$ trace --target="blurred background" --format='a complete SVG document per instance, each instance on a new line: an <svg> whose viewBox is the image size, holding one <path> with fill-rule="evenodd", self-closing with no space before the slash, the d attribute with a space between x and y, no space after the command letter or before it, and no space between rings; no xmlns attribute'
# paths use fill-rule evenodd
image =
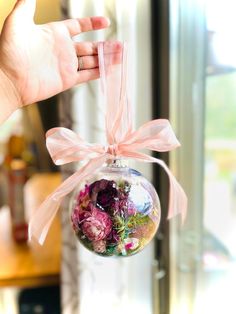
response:
<svg viewBox="0 0 236 314"><path fill-rule="evenodd" d="M90 141L102 141L104 133L102 107L98 81L79 86L56 97L18 111L0 127L0 160L1 164L0 183L0 314L33 313L67 314L114 313L177 314L234 313L234 284L236 277L236 70L235 10L235 0L145 0L79 0L53 0L49 1L38 0L35 21L42 23L63 18L96 15L106 15L112 20L109 30L77 36L76 40L93 40L116 39L129 41L132 66L129 71L132 78L131 94L134 106L136 127L153 118L169 118L182 147L169 154L157 155L167 162L187 193L189 201L187 221L182 225L179 216L167 222L168 182L166 175L157 167L137 164L133 165L154 183L160 196L162 207L162 221L155 239L141 254L128 259L106 259L92 255L78 244L71 230L67 210L68 198L63 204L61 214L55 220L44 247L27 243L27 228L28 216L57 185L75 169L70 165L59 169L52 164L45 148L44 132L59 124L73 129ZM0 28L15 2L0 0Z"/></svg>

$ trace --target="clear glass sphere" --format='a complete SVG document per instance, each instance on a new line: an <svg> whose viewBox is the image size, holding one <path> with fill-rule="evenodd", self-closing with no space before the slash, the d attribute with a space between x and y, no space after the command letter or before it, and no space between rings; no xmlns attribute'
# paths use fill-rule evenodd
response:
<svg viewBox="0 0 236 314"><path fill-rule="evenodd" d="M142 250L153 238L159 226L161 213L159 198L152 184L137 171L125 166L122 166L118 160L112 164L108 165L93 175L88 177L85 181L81 182L72 199L71 206L71 219L73 228L78 239L86 248L95 253L102 256L130 256Z"/></svg>

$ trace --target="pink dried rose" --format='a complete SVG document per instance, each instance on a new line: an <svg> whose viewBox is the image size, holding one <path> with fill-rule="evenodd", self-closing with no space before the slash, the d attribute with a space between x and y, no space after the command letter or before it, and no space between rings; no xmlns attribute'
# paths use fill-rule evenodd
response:
<svg viewBox="0 0 236 314"><path fill-rule="evenodd" d="M104 240L100 240L98 241L94 241L93 244L93 248L95 252L100 253L104 253L106 250L106 241Z"/></svg>
<svg viewBox="0 0 236 314"><path fill-rule="evenodd" d="M71 215L71 219L74 231L78 231L79 228L80 230L80 225L82 221L91 216L91 212L89 210L89 205L87 209L88 210L81 208L78 204L74 209Z"/></svg>
<svg viewBox="0 0 236 314"><path fill-rule="evenodd" d="M72 225L73 225L73 229L77 232L80 228L81 223L88 218L91 217L93 208L94 208L93 204L89 201L86 207L83 207L83 204L79 204L77 203L71 215Z"/></svg>
<svg viewBox="0 0 236 314"><path fill-rule="evenodd" d="M90 217L84 219L81 225L81 229L84 235L91 241L98 241L104 239L108 236L112 229L112 221L108 214L102 211L95 207L93 207Z"/></svg>

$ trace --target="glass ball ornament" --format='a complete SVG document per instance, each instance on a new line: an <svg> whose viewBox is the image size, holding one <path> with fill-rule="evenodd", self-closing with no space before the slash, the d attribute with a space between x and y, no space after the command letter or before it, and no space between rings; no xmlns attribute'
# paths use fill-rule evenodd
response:
<svg viewBox="0 0 236 314"><path fill-rule="evenodd" d="M89 250L101 256L129 256L137 253L143 249L153 238L158 228L160 222L161 212L159 198L153 185L143 176L137 171L128 167L121 160L116 160L102 168L94 174L87 177L77 188L72 198L71 205L71 220L73 229L80 242Z"/></svg>

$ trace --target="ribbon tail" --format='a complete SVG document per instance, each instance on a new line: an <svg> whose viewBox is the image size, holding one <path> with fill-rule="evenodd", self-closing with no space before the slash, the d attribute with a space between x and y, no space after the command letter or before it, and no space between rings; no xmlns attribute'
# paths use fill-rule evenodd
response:
<svg viewBox="0 0 236 314"><path fill-rule="evenodd" d="M155 158L154 158L156 163L158 163L166 172L169 178L170 185L169 200L168 214L167 219L169 219L179 214L181 214L182 224L185 221L187 212L187 197L183 189L167 166L162 160Z"/></svg>
<svg viewBox="0 0 236 314"><path fill-rule="evenodd" d="M174 176L164 161L161 160L145 154L137 152L124 152L123 151L122 156L135 159L135 160L139 160L149 162L153 162L159 164L166 172L169 178L170 185L169 200L168 214L167 218L169 219L179 214L181 214L182 222L182 224L185 220L187 212L187 197L183 189Z"/></svg>
<svg viewBox="0 0 236 314"><path fill-rule="evenodd" d="M29 241L32 241L32 239L36 239L40 245L43 245L49 229L57 212L60 205L61 199L57 202L51 200L51 197L53 197L52 193L41 205L37 210L30 220L28 230L28 237Z"/></svg>
<svg viewBox="0 0 236 314"><path fill-rule="evenodd" d="M67 179L52 193L46 199L32 216L29 223L28 234L29 240L30 242L33 238L38 241L40 245L43 245L49 229L62 201L64 197L72 191L77 186L80 181L90 174L93 173L102 166L106 158L104 155L92 160L91 160L84 166L82 168Z"/></svg>

